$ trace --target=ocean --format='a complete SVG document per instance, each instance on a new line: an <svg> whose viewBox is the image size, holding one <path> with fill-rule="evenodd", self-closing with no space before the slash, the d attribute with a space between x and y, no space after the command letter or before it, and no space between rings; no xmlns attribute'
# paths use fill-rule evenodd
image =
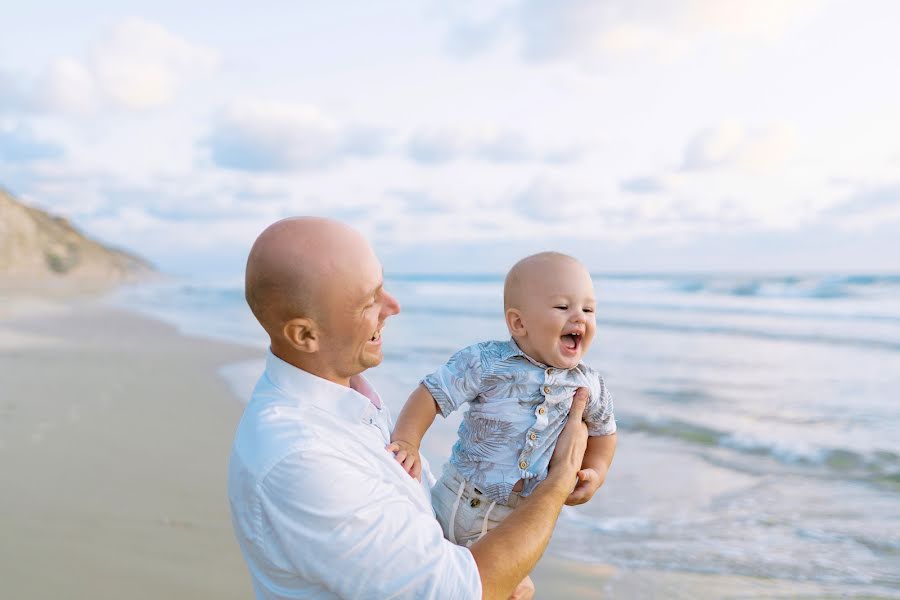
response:
<svg viewBox="0 0 900 600"><path fill-rule="evenodd" d="M589 504L564 510L549 550L556 555L626 568L739 575L783 582L812 582L835 596L900 597L900 275L719 275L595 274L598 332L585 361L602 373L615 400L619 435L618 452L607 482ZM502 312L502 275L389 275L385 287L399 299L403 311L386 323L383 365L367 373L395 415L420 378L441 364L456 350L479 340L507 338ZM114 302L176 324L184 333L266 347L266 339L244 304L241 279L210 281L176 280L123 290ZM449 454L459 417L439 419L425 440L425 453L436 471ZM262 370L261 360L223 368L223 375L244 399Z"/></svg>

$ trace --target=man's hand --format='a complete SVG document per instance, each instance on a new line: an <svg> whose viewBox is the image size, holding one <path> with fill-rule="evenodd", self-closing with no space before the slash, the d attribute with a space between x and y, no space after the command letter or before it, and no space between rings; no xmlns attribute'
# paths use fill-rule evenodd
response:
<svg viewBox="0 0 900 600"><path fill-rule="evenodd" d="M582 464L588 438L587 428L583 420L583 413L589 397L588 388L577 388L570 410L568 420L557 440L556 446L550 460L547 480L563 481L559 477L563 477L567 490L572 490L572 481L575 480Z"/></svg>
<svg viewBox="0 0 900 600"><path fill-rule="evenodd" d="M573 492L569 496L566 500L565 504L570 506L579 505L588 502L603 484L606 476L606 469L601 468L588 468L579 470L577 474L578 481Z"/></svg>
<svg viewBox="0 0 900 600"><path fill-rule="evenodd" d="M419 448L411 443L401 440L394 440L385 448L395 454L395 458L408 473L417 480L421 481L421 477L422 465L419 453Z"/></svg>

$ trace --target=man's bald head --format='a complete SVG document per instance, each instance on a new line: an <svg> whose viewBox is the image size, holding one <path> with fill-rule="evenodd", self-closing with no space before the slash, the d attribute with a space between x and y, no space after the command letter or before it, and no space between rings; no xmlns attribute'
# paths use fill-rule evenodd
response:
<svg viewBox="0 0 900 600"><path fill-rule="evenodd" d="M539 283L543 274L562 264L582 266L580 261L568 255L552 251L548 251L532 255L518 261L509 271L504 282L504 310L520 307L523 297L534 292L530 289L535 283Z"/></svg>
<svg viewBox="0 0 900 600"><path fill-rule="evenodd" d="M317 319L322 313L323 303L327 303L332 297L333 288L343 275L349 275L361 252L372 253L368 242L351 227L329 219L308 217L282 219L266 228L255 241L248 258L245 279L245 297L251 311L270 336L277 336L286 321L299 317Z"/></svg>

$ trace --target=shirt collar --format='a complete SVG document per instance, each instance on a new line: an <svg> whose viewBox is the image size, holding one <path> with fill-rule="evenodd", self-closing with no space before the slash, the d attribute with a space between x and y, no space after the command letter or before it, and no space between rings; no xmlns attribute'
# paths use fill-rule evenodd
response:
<svg viewBox="0 0 900 600"><path fill-rule="evenodd" d="M277 357L268 349L266 359L266 375L273 385L282 391L292 399L303 405L312 405L328 413L351 422L369 421L370 417L382 410L373 404L376 399L379 405L383 404L376 391L362 375L355 376L353 383L360 391L333 382L317 376L294 366Z"/></svg>

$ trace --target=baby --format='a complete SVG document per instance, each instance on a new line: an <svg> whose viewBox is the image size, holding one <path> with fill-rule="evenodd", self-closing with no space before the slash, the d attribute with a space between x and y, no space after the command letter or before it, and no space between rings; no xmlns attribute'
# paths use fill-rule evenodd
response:
<svg viewBox="0 0 900 600"><path fill-rule="evenodd" d="M546 251L521 260L509 271L504 284L504 311L511 340L482 342L460 350L435 372L424 378L402 409L388 447L411 476L421 477L419 447L423 436L439 411L444 417L469 402L450 460L432 491L434 510L448 540L468 547L509 515L521 497L528 496L547 475L549 461L567 417L576 388L586 387L591 395L584 413L590 436L577 482L566 503L572 505L586 503L603 483L615 451L616 431L612 401L600 375L580 362L595 336L595 304L592 279L583 265L571 256Z"/></svg>

